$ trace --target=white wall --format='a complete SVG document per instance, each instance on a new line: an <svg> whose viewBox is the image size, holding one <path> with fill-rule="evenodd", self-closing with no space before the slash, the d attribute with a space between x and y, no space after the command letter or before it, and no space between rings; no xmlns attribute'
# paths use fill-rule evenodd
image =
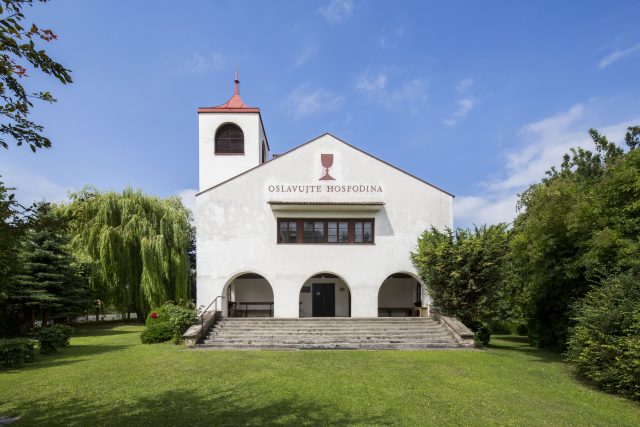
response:
<svg viewBox="0 0 640 427"><path fill-rule="evenodd" d="M266 134L262 125L262 123L260 120L259 133L260 151L261 149L262 151L262 145L264 144L266 151L266 153L265 162L269 160L271 156ZM260 158L262 152L261 150L259 153Z"/></svg>
<svg viewBox="0 0 640 427"><path fill-rule="evenodd" d="M241 173L260 164L261 160L261 144L266 138L261 122L259 113L199 113L199 189L202 191ZM215 134L218 128L225 123L234 123L241 128L244 134L244 155L215 155Z"/></svg>
<svg viewBox="0 0 640 427"><path fill-rule="evenodd" d="M325 135L252 171L198 196L196 221L197 233L198 304L207 304L220 294L230 279L242 273L250 272L262 275L271 284L274 294L275 317L299 317L300 287L312 276L325 271L343 277L351 289L351 313L353 317L377 317L378 291L383 281L391 274L401 272L416 274L409 255L415 247L418 236L432 226L441 229L452 226L452 196L441 191L358 151L329 135ZM375 217L375 245L349 245L277 244L277 217ZM318 181L323 172L320 160L321 153L334 153L334 165L331 169L332 185L381 185L383 193L271 193L268 186L286 184L325 185L328 181ZM381 201L385 203L381 210L356 212L337 207L326 210L320 209L295 213L272 210L269 201L299 201L328 202Z"/></svg>
<svg viewBox="0 0 640 427"><path fill-rule="evenodd" d="M230 287L232 294L233 300L237 302L273 302L273 292L271 287L265 279L255 278L257 279L242 279L238 278L231 283Z"/></svg>
<svg viewBox="0 0 640 427"><path fill-rule="evenodd" d="M385 280L380 288L378 298L378 307L397 308L413 308L416 301L417 293L417 281L412 278L392 278L390 277Z"/></svg>

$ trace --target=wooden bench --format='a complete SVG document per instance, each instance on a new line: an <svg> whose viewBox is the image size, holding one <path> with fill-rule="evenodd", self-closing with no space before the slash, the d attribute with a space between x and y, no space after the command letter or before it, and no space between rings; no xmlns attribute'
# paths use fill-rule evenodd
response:
<svg viewBox="0 0 640 427"><path fill-rule="evenodd" d="M259 313L263 313L267 316L262 317L273 317L273 307L274 303L269 301L263 302L249 302L229 301L228 312L228 317L260 317L258 316L250 316L248 312ZM256 307L261 307L264 309L256 308Z"/></svg>
<svg viewBox="0 0 640 427"><path fill-rule="evenodd" d="M378 313L379 317L393 317L391 313L397 313L399 312L404 314L404 317L420 317L420 307L412 307L378 307ZM386 316L381 316L380 313L386 313ZM402 315L397 317L403 317Z"/></svg>

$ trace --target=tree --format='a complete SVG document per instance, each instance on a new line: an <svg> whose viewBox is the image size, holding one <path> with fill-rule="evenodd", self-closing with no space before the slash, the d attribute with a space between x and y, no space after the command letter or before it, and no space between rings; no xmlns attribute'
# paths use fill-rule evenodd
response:
<svg viewBox="0 0 640 427"><path fill-rule="evenodd" d="M22 85L21 81L29 76L30 68L39 70L65 84L72 82L69 70L49 57L47 53L38 47L36 41L50 42L58 38L50 29L41 29L35 24L28 25L23 22L25 18L23 11L24 6L32 6L34 0L0 0L0 114L5 118L0 125L0 147L9 148L8 138L14 140L18 146L25 144L34 152L39 148L49 148L52 142L42 134L44 128L29 119L34 99L51 103L57 101L49 91L30 92ZM48 0L38 0L43 3Z"/></svg>
<svg viewBox="0 0 640 427"><path fill-rule="evenodd" d="M575 305L572 319L576 325L570 330L567 355L568 359L575 364L579 375L587 379L606 391L618 393L640 401L640 285L640 275L638 271L629 271L606 278L601 285L593 288Z"/></svg>
<svg viewBox="0 0 640 427"><path fill-rule="evenodd" d="M504 297L504 266L506 261L509 238L506 223L497 225L476 227L472 230L459 229L454 232L448 229L443 232L433 228L424 232L418 240L417 251L411 254L412 260L436 305L440 306L447 312L460 318L465 324L470 325L479 322L486 322L502 316L501 301Z"/></svg>
<svg viewBox="0 0 640 427"><path fill-rule="evenodd" d="M14 312L22 311L25 325L30 329L38 313L44 325L50 317L62 318L75 317L83 313L89 305L91 300L89 291L86 281L75 267L74 260L68 249L67 224L65 219L55 212L51 204L39 201L33 208L34 213L30 220L20 248L18 258L19 270L13 278L10 288L9 302Z"/></svg>
<svg viewBox="0 0 640 427"><path fill-rule="evenodd" d="M17 202L13 193L13 188L5 187L4 183L0 180L0 336L5 336L16 332L9 321L9 316L8 299L9 301L11 278L16 274L18 263L18 251L22 237L26 229L26 225L29 217L29 211Z"/></svg>
<svg viewBox="0 0 640 427"><path fill-rule="evenodd" d="M139 191L127 189L120 194L112 192L101 193L91 187L71 195L72 200L65 210L72 224L73 246L76 257L86 266L92 288L103 301L114 306L122 313L136 312L139 319L144 319L151 306L158 306L169 300L188 300L191 296L189 251L192 247L193 229L190 223L191 215L178 198L161 199L146 195Z"/></svg>
<svg viewBox="0 0 640 427"><path fill-rule="evenodd" d="M515 274L514 279L523 284L524 305L523 310L528 320L530 341L539 346L564 348L571 324L571 307L591 289L612 275L629 269L638 260L637 237L640 232L640 153L636 148L640 134L640 127L630 127L625 139L630 150L626 152L593 129L589 132L596 146L595 153L578 147L565 156L559 169L552 168L545 179L526 190L519 200L520 213L514 222L511 249Z"/></svg>

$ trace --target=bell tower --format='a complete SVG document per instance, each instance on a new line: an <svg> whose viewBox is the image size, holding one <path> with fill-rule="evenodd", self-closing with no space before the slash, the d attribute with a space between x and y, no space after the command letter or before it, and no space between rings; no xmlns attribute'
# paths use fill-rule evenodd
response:
<svg viewBox="0 0 640 427"><path fill-rule="evenodd" d="M199 191L204 191L267 161L269 157L269 147L267 137L263 125L259 108L250 107L246 105L240 97L238 72L237 68L234 83L234 93L228 101L219 106L198 108L199 136Z"/></svg>

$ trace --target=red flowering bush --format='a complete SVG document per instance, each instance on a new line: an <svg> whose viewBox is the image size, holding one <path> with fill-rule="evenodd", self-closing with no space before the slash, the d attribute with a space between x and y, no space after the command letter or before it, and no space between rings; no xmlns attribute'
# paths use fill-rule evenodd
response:
<svg viewBox="0 0 640 427"><path fill-rule="evenodd" d="M168 302L151 312L148 316L146 322L146 326L141 336L142 343L154 343L163 342L171 340L176 344L181 342L183 332L197 320L197 313L194 304L190 302L173 304L175 303Z"/></svg>

